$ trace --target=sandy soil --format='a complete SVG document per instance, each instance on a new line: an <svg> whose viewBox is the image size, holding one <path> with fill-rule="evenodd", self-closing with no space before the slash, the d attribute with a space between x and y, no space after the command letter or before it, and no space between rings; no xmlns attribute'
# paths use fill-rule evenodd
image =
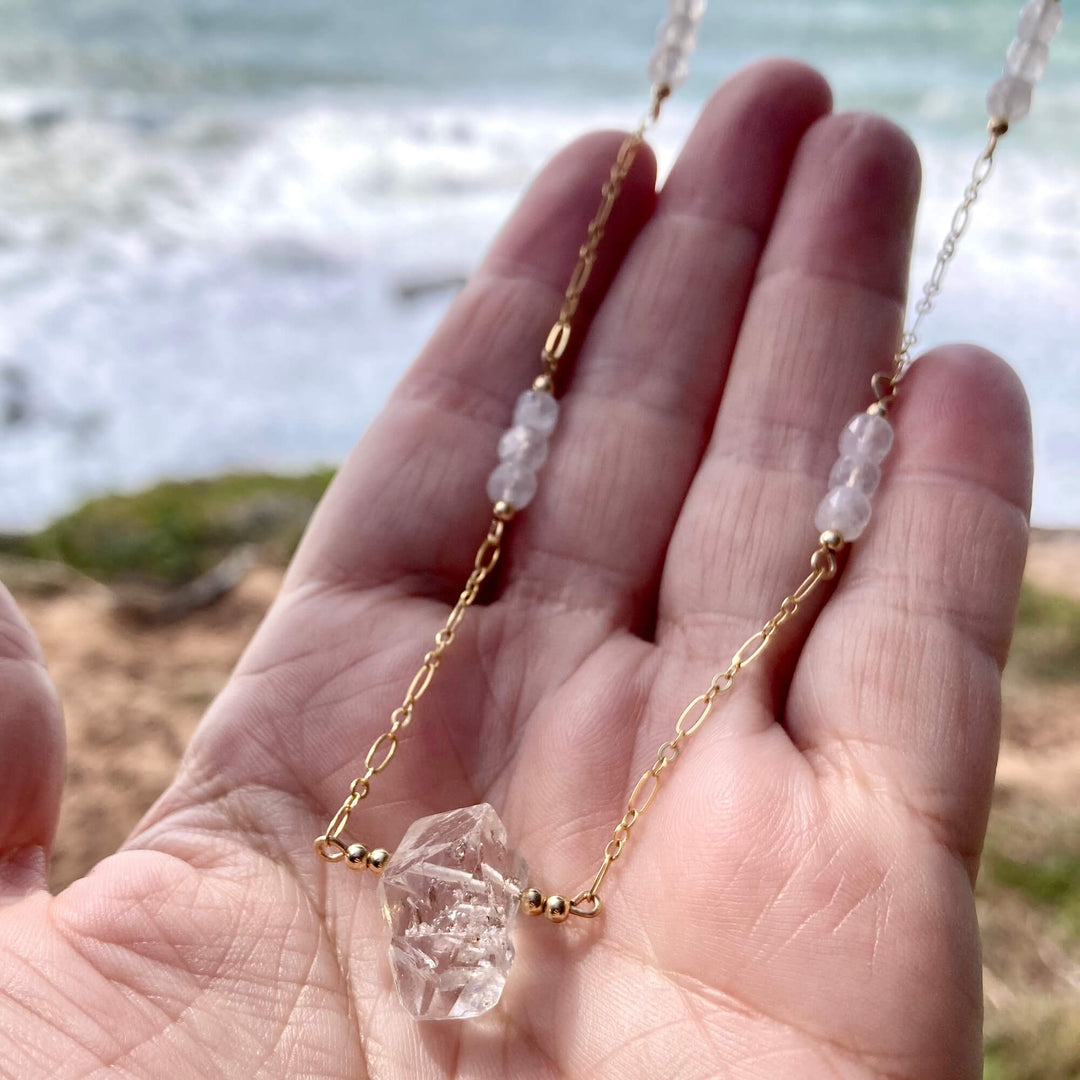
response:
<svg viewBox="0 0 1080 1080"><path fill-rule="evenodd" d="M167 785L203 712L222 686L279 588L281 571L260 566L248 574L237 589L219 603L170 626L142 626L115 618L108 591L87 582L75 582L53 596L20 595L19 588L12 589L41 641L65 707L68 759L68 774L51 874L53 888L63 887L113 851Z"/></svg>

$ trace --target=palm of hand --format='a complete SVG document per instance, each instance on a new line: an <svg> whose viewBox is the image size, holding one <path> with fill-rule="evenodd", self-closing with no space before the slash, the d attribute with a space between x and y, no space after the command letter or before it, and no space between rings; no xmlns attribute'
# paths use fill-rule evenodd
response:
<svg viewBox="0 0 1080 1080"><path fill-rule="evenodd" d="M979 960L971 887L992 783L998 686L1024 553L1028 456L1022 396L1004 366L983 355L944 350L912 378L896 417L900 438L869 534L851 554L828 602L799 615L686 746L605 886L605 915L589 923L519 922L516 965L499 1009L468 1024L416 1025L394 1002L371 880L316 860L311 848L464 579L483 518L482 482L511 401L535 368L532 360L614 149L614 136L580 142L542 176L425 353L333 485L290 572L284 592L202 727L173 786L120 853L55 899L40 888L57 793L56 714L27 631L8 609L0 740L7 792L0 804L0 1013L0 1063L14 1076L570 1076L976 1076L979 1068ZM596 276L611 285L577 365L536 506L512 525L496 600L471 612L395 757L354 817L356 838L389 848L419 815L485 800L494 803L544 891L572 894L588 882L632 785L685 705L806 570L812 513L841 422L865 402L866 375L886 363L898 329L917 170L905 139L870 118L828 117L825 88L804 68L772 62L738 76L714 98L654 208L649 162L632 173Z"/></svg>

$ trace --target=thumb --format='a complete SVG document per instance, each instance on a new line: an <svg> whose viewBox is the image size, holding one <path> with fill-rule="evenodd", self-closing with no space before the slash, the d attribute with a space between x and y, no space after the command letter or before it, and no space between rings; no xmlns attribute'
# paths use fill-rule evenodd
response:
<svg viewBox="0 0 1080 1080"><path fill-rule="evenodd" d="M58 695L45 668L41 651L31 629L8 592L0 584L0 904L16 900L31 891L44 888L47 857L54 835L64 777L64 739L62 715Z"/></svg>

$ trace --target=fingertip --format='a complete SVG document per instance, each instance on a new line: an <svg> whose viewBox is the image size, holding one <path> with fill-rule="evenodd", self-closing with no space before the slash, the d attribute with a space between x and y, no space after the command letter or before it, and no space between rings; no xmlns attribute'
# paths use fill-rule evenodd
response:
<svg viewBox="0 0 1080 1080"><path fill-rule="evenodd" d="M727 206L740 206L741 216L753 231L763 233L771 222L792 157L806 130L831 110L832 93L822 74L805 64L785 59L769 59L755 63L733 75L712 92L663 189L664 206L705 218L714 218ZM732 147L748 148L749 152L732 155Z"/></svg>
<svg viewBox="0 0 1080 1080"><path fill-rule="evenodd" d="M939 347L919 358L902 384L902 398L895 412L906 444L905 469L940 471L988 489L1029 517L1033 471L1031 420L1027 396L1021 380L1012 367L997 355L979 346L963 344Z"/></svg>
<svg viewBox="0 0 1080 1080"><path fill-rule="evenodd" d="M44 668L34 661L4 657L0 661L0 863L21 864L26 853L35 849L47 851L51 845L56 825L64 772L63 728L62 715L56 692ZM11 884L0 879L0 890Z"/></svg>
<svg viewBox="0 0 1080 1080"><path fill-rule="evenodd" d="M499 273L528 263L530 276L539 276L554 289L562 291L571 268L583 234L600 203L601 191L627 133L616 131L594 131L578 137L547 161L525 192L518 207L493 242L484 261L483 273ZM613 245L610 234L604 247L605 258L612 247L623 247L652 211L655 198L657 162L647 143L639 147L616 202L606 231L623 239L621 243Z"/></svg>
<svg viewBox="0 0 1080 1080"><path fill-rule="evenodd" d="M780 266L831 279L850 281L902 303L906 293L911 245L921 181L921 169L917 151L909 136L894 123L876 114L849 112L825 116L812 125L801 140L775 230L784 239L765 253L759 272L764 277Z"/></svg>
<svg viewBox="0 0 1080 1080"><path fill-rule="evenodd" d="M62 713L56 690L43 664L40 647L30 627L9 593L0 585L0 897L9 898L44 884L44 853L49 850L55 829L64 777L64 739Z"/></svg>
<svg viewBox="0 0 1080 1080"><path fill-rule="evenodd" d="M833 103L832 89L823 74L808 64L787 57L768 57L750 64L736 72L713 90L702 111L703 118L709 119L730 109L733 100L741 100L752 108L732 120L738 123L755 125L768 120L775 120L777 113L802 121L804 126L831 112Z"/></svg>

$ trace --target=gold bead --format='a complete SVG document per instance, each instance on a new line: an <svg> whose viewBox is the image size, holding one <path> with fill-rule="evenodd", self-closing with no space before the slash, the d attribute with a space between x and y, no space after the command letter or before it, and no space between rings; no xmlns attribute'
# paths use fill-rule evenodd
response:
<svg viewBox="0 0 1080 1080"><path fill-rule="evenodd" d="M869 415L876 416L885 417L887 413L887 406L883 401L879 400L870 405L866 411Z"/></svg>
<svg viewBox="0 0 1080 1080"><path fill-rule="evenodd" d="M550 394L554 393L554 385L552 377L549 373L544 373L537 376L533 381L532 388L535 390Z"/></svg>
<svg viewBox="0 0 1080 1080"><path fill-rule="evenodd" d="M381 874L385 869L389 862L391 857L391 853L385 849L381 849L377 848L372 850L367 856L367 865L370 870L377 875Z"/></svg>
<svg viewBox="0 0 1080 1080"><path fill-rule="evenodd" d="M500 500L494 504L493 511L493 516L500 521L507 522L511 520L515 514L515 508L509 503L503 500Z"/></svg>
<svg viewBox="0 0 1080 1080"><path fill-rule="evenodd" d="M988 134L995 136L1000 137L1007 133L1009 129L1009 121L1003 118L992 118L988 124Z"/></svg>
<svg viewBox="0 0 1080 1080"><path fill-rule="evenodd" d="M363 845L355 842L346 849L346 859L352 868L360 870L366 867L368 856L368 849Z"/></svg>
<svg viewBox="0 0 1080 1080"><path fill-rule="evenodd" d="M521 896L521 908L527 915L536 916L543 914L545 909L545 900L540 890L534 887L531 887L524 890Z"/></svg>
<svg viewBox="0 0 1080 1080"><path fill-rule="evenodd" d="M820 534L819 540L822 545L831 551L838 551L844 546L845 541L842 535L836 530L826 530Z"/></svg>
<svg viewBox="0 0 1080 1080"><path fill-rule="evenodd" d="M557 923L561 923L566 921L570 915L570 903L566 898L557 895L553 895L548 897L544 903L544 913L550 922Z"/></svg>

